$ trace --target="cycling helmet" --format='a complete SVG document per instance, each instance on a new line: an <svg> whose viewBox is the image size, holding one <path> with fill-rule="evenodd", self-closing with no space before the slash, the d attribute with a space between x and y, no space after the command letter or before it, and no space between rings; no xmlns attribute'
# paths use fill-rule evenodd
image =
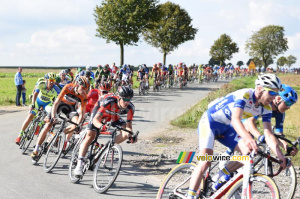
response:
<svg viewBox="0 0 300 199"><path fill-rule="evenodd" d="M87 77L83 76L81 76L79 77L78 78L76 82L77 84L78 85L82 86L87 89L90 87L90 83Z"/></svg>
<svg viewBox="0 0 300 199"><path fill-rule="evenodd" d="M134 94L133 90L129 87L127 86L121 86L118 90L118 95L123 98L123 97L126 98L132 98Z"/></svg>
<svg viewBox="0 0 300 199"><path fill-rule="evenodd" d="M291 87L285 84L282 84L282 89L279 93L280 97L286 102L291 105L297 102L298 98L298 96L295 90Z"/></svg>
<svg viewBox="0 0 300 199"><path fill-rule="evenodd" d="M50 72L51 73L47 73L44 77L45 79L50 80L56 80L56 75L54 73Z"/></svg>
<svg viewBox="0 0 300 199"><path fill-rule="evenodd" d="M82 71L82 68L79 67L77 70L78 72Z"/></svg>
<svg viewBox="0 0 300 199"><path fill-rule="evenodd" d="M281 81L280 80L276 75L272 74L262 74L264 75L259 75L257 80L256 78L255 84L256 86L260 85L260 86L272 89L279 89L279 91L282 87Z"/></svg>
<svg viewBox="0 0 300 199"><path fill-rule="evenodd" d="M59 74L60 75L66 74L66 71L65 70L61 70Z"/></svg>
<svg viewBox="0 0 300 199"><path fill-rule="evenodd" d="M87 71L91 71L92 69L92 67L88 65L87 64L86 69Z"/></svg>
<svg viewBox="0 0 300 199"><path fill-rule="evenodd" d="M61 80L60 76L56 76L55 81L56 79L56 83L60 83L61 81Z"/></svg>
<svg viewBox="0 0 300 199"><path fill-rule="evenodd" d="M101 91L105 91L109 92L111 89L111 84L107 82L104 82L100 85L99 90Z"/></svg>

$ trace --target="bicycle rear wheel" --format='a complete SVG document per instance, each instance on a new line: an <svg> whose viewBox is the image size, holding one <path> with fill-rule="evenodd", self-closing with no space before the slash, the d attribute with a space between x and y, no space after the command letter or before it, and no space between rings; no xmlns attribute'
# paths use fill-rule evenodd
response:
<svg viewBox="0 0 300 199"><path fill-rule="evenodd" d="M48 173L49 172L52 170L57 163L59 159L61 156L64 145L65 138L65 134L63 133L59 133L58 131L58 135L55 136L52 141L48 149L44 162L43 167L44 165L44 171Z"/></svg>
<svg viewBox="0 0 300 199"><path fill-rule="evenodd" d="M262 199L260 198L269 199L276 199L280 198L280 195L277 186L273 180L269 177L261 174L254 174L250 179L247 191L247 198L254 199ZM227 193L225 197L227 199L233 199L240 198L242 197L243 185L243 178L242 178L233 185Z"/></svg>
<svg viewBox="0 0 300 199"><path fill-rule="evenodd" d="M99 193L105 193L112 185L116 179L119 173L122 163L123 156L123 152L121 146L119 145L115 145L110 148L105 150L101 155L94 170L93 183L94 190Z"/></svg>
<svg viewBox="0 0 300 199"><path fill-rule="evenodd" d="M196 165L192 163L184 163L177 166L170 171L163 181L158 191L157 195L157 199L170 198L185 198L185 197L187 193L188 192L190 179Z"/></svg>

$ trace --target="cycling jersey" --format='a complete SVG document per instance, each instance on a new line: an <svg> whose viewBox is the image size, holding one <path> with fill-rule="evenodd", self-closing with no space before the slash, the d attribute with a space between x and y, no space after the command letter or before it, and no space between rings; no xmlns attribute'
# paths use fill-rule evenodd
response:
<svg viewBox="0 0 300 199"><path fill-rule="evenodd" d="M99 78L102 78L104 76L106 78L108 78L110 76L110 72L108 69L106 72L103 70L101 70L99 76Z"/></svg>
<svg viewBox="0 0 300 199"><path fill-rule="evenodd" d="M160 68L158 67L153 67L152 70L153 73L158 74L159 73L160 75Z"/></svg>
<svg viewBox="0 0 300 199"><path fill-rule="evenodd" d="M66 76L64 80L61 79L61 83L60 81L59 85L62 89L63 87L71 82L71 80L69 76Z"/></svg>
<svg viewBox="0 0 300 199"><path fill-rule="evenodd" d="M35 102L35 109L34 109L30 112L35 116L40 107L44 107L43 108L45 111L45 107L49 105L50 107L52 104L52 102L57 96L60 92L60 89L55 85L54 84L51 90L48 90L46 84L46 83L45 81L40 81L36 87L35 92L39 93Z"/></svg>
<svg viewBox="0 0 300 199"><path fill-rule="evenodd" d="M59 99L65 103L71 105L76 105L77 103L81 103L81 112L83 111L86 106L87 102L87 94L85 93L82 95L78 94L80 93L75 93L74 89L76 88L75 84L71 83L70 83L66 85L58 96L58 100Z"/></svg>
<svg viewBox="0 0 300 199"><path fill-rule="evenodd" d="M119 97L117 96L108 96L106 99L105 97L103 103L99 109L98 108L97 114L100 114L101 116L100 120L104 119L106 122L110 121L114 122L121 119L119 115L120 114L127 114L127 122L132 122L133 117L135 109L134 105L131 102L126 109L121 109L118 107L118 103Z"/></svg>
<svg viewBox="0 0 300 199"><path fill-rule="evenodd" d="M255 94L255 89L242 89L231 93L224 97L216 99L208 105L208 109L203 115L199 123L198 127L199 139L199 143L200 149L204 148L208 148L212 149L213 147L215 136L219 142L233 150L237 144L240 139L240 137L235 131L232 125L231 126L232 113L236 107L244 110L243 114L241 119L249 118L254 116L261 115L263 122L271 122L271 114L272 112L271 105L261 106L255 106L256 99Z"/></svg>
<svg viewBox="0 0 300 199"><path fill-rule="evenodd" d="M94 106L97 102L99 98L99 93L98 89L93 89L89 91L88 96L88 101L86 107L86 112L92 113L90 112L92 111Z"/></svg>
<svg viewBox="0 0 300 199"><path fill-rule="evenodd" d="M138 78L143 79L144 75L146 74L145 70L138 70Z"/></svg>
<svg viewBox="0 0 300 199"><path fill-rule="evenodd" d="M39 99L43 102L50 102L60 93L60 89L55 85L52 86L54 87L50 90L47 89L47 86L45 81L40 81L42 82L39 82L36 89L35 88L35 92L39 93L38 96Z"/></svg>

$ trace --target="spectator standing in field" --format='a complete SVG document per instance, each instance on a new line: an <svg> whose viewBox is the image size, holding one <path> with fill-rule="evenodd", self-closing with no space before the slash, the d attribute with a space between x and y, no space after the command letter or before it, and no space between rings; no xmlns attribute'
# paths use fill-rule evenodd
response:
<svg viewBox="0 0 300 199"><path fill-rule="evenodd" d="M17 89L16 100L16 106L21 106L20 102L21 92L22 94L22 89L23 81L21 73L22 73L22 68L20 67L19 66L18 71L15 75L14 81Z"/></svg>
<svg viewBox="0 0 300 199"><path fill-rule="evenodd" d="M22 89L22 98L23 106L27 106L26 103L26 90L27 90L25 86L26 82L27 81L23 80Z"/></svg>

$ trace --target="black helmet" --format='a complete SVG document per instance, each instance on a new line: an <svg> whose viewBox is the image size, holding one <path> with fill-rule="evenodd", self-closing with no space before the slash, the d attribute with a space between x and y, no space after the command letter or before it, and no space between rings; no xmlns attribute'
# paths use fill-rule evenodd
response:
<svg viewBox="0 0 300 199"><path fill-rule="evenodd" d="M118 89L118 93L120 97L125 98L132 98L134 96L134 92L133 91L130 87L126 86L122 86Z"/></svg>

